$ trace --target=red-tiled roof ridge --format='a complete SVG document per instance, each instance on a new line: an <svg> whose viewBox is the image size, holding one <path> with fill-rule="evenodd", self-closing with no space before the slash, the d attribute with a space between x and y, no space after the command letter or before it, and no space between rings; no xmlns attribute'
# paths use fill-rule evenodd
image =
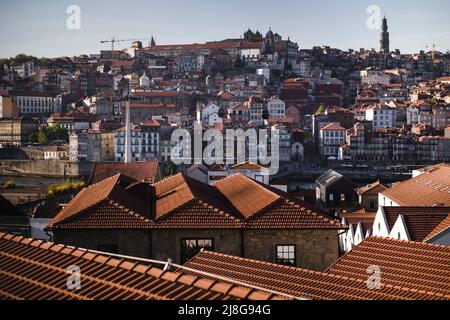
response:
<svg viewBox="0 0 450 320"><path fill-rule="evenodd" d="M179 173L168 177L166 177L157 182L153 183L153 186L157 186L170 180L173 179L178 176L182 175L182 173Z"/></svg>
<svg viewBox="0 0 450 320"><path fill-rule="evenodd" d="M406 240L389 238L385 237L375 236L371 236L367 238L362 242L353 248L354 249L346 253L337 260L334 264L330 266L327 270L331 269L334 265L338 264L340 260L344 259L344 258L352 253L352 251L360 246L364 245L370 241L384 241L401 244L406 244L420 246L424 248L428 248L445 249L449 251L450 253L450 246L445 245L441 244L428 243L411 241Z"/></svg>
<svg viewBox="0 0 450 320"><path fill-rule="evenodd" d="M318 212L314 210L309 209L307 206L302 206L297 202L292 200L286 199L289 203L300 209L305 210L306 210L307 213L311 214L317 218L324 220L326 222L330 222L328 223L333 224L340 225L343 229L347 228L348 227L342 224L342 223L335 219L322 215Z"/></svg>
<svg viewBox="0 0 450 320"><path fill-rule="evenodd" d="M385 190L387 189L379 180L371 184L369 184L358 189L357 192L360 195L364 194L378 187L379 187L383 190Z"/></svg>
<svg viewBox="0 0 450 320"><path fill-rule="evenodd" d="M165 264L164 262L122 256L74 247L31 239L0 232L0 244L6 242L9 250L12 242L20 246L32 247L35 252L31 257L22 257L14 251L14 254L4 251L0 252L0 259L14 259L16 263L21 263L29 266L33 265L37 268L47 266L46 261L34 261L40 250L52 252L54 254L70 256L79 263L79 259L83 259L89 264L97 265L95 269L106 268L108 272L111 268L118 270L114 274L120 273L119 268L125 272L129 282L123 282L124 273L113 278L108 276L108 280L102 279L102 275L111 274L107 272L91 274L82 270L85 281L81 293L58 288L57 285L49 285L11 273L16 270L2 270L7 264L0 265L0 271L4 271L2 276L8 275L14 279L16 283L21 281L28 282L29 286L43 287L51 292L43 295L48 299L50 293L55 293L60 298L93 299L106 296L111 298L111 287L118 291L124 291L119 293L115 292L117 299L133 297L137 299L136 295L148 299L175 299L180 296L186 299L194 297L206 299L228 299L233 298L255 300L290 299L285 294L256 289L251 286L243 286L239 284L227 284L218 278L212 280L199 276L194 276L182 273L159 269L153 266L154 263ZM153 278L168 282L167 285L159 286L165 292L169 286L169 282L176 285L171 294L151 291L150 285L139 285ZM8 289L18 287L8 280L9 287L4 287L0 293L0 297L12 299L21 297L8 293ZM60 266L61 258L58 265L51 265L51 270L66 274L68 272ZM189 295L177 293L178 289L189 290L188 286L198 289ZM96 287L93 292L89 292L89 285ZM134 280L129 279L135 272ZM43 298L35 296L28 299ZM84 269L93 269L86 266ZM138 277L141 281L137 282ZM25 292L21 289L20 293Z"/></svg>
<svg viewBox="0 0 450 320"><path fill-rule="evenodd" d="M111 204L117 207L120 207L124 212L128 213L133 216L142 220L143 220L148 223L153 223L151 219L142 215L142 214L136 212L132 210L126 208L121 204L120 203L113 200L109 200L110 204Z"/></svg>
<svg viewBox="0 0 450 320"><path fill-rule="evenodd" d="M86 210L95 206L104 200L108 198L116 184L117 184L121 176L121 173L97 183L92 185L80 191L69 203L50 223L48 227L52 227L54 224L59 223L67 219L78 215ZM78 204L79 206L81 202L81 207L73 208ZM85 193L86 194L87 194L93 198L85 197ZM83 197L83 201L78 201ZM72 211L72 209L76 209Z"/></svg>
<svg viewBox="0 0 450 320"><path fill-rule="evenodd" d="M423 241L426 242L431 240L438 235L446 230L450 228L450 214L438 225L437 225L435 229L434 229L425 237Z"/></svg>
<svg viewBox="0 0 450 320"><path fill-rule="evenodd" d="M210 204L204 200L200 199L196 197L191 200L175 208L161 216L155 219L155 224L158 228L158 225L172 218L173 215L180 211L184 211L193 205L198 205L202 206L207 209L212 210L235 223L236 223L236 226L242 228L243 226L242 220L238 218L234 215L226 212ZM212 230L214 226L210 226Z"/></svg>
<svg viewBox="0 0 450 320"><path fill-rule="evenodd" d="M446 165L439 165L432 167L424 173L414 178L397 183L392 187L382 192L382 195L386 196L400 205L405 206L433 206L438 204L450 206L450 186L449 182L450 174L450 167Z"/></svg>
<svg viewBox="0 0 450 320"><path fill-rule="evenodd" d="M439 225L444 221L450 213L450 207L382 207L385 216L389 227L391 230L401 215L409 234L409 239L413 241L422 241Z"/></svg>
<svg viewBox="0 0 450 320"><path fill-rule="evenodd" d="M440 296L446 299L450 299L450 246L444 245L410 241L388 238L371 236L366 239L344 255L328 268L325 272L332 274L346 275L350 274L353 278L367 279L367 267L372 266L376 266L380 267L382 274L382 282L393 286L406 287L410 286L411 290L430 292Z"/></svg>
<svg viewBox="0 0 450 320"><path fill-rule="evenodd" d="M135 162L128 164L123 163L119 162L102 162L94 164L91 174L89 179L90 183L97 183L111 176L121 173L135 180L150 180L153 184L159 177L159 163L156 161L149 161L147 162Z"/></svg>
<svg viewBox="0 0 450 320"><path fill-rule="evenodd" d="M195 275L197 269L212 274L218 274L227 278L238 280L250 284L258 284L263 287L296 296L305 299L316 299L335 300L350 299L354 300L365 299L369 300L404 299L408 300L421 299L435 299L450 298L440 293L418 290L382 283L380 290L372 290L367 287L367 279L358 279L350 277L277 264L208 251L203 251L186 263L179 269Z"/></svg>
<svg viewBox="0 0 450 320"><path fill-rule="evenodd" d="M269 185L269 186L264 184L264 183L254 180L257 183L273 192L290 201L300 206L317 213L322 216L328 218L332 220L337 220L330 216L326 213L317 209L315 205L307 202L306 201L302 201L291 194L285 192L279 189ZM315 192L314 190L311 191Z"/></svg>
<svg viewBox="0 0 450 320"><path fill-rule="evenodd" d="M240 219L235 216L217 208L212 205L211 205L207 202L203 200L198 199L199 203L204 206L217 212L231 219L236 221L240 221Z"/></svg>
<svg viewBox="0 0 450 320"><path fill-rule="evenodd" d="M247 218L254 215L254 214L267 207L281 197L279 195L262 186L251 179L239 173L235 174L213 183L213 185L219 192L225 196L233 207L244 216ZM243 187L247 193L246 196L246 201L242 201L242 197L244 196ZM229 188L231 182L233 185L233 190ZM258 197L257 203L253 202L257 199L250 199ZM244 183L248 184L246 189ZM250 188L249 185L254 186L254 188ZM264 194L265 198L262 198Z"/></svg>
<svg viewBox="0 0 450 320"><path fill-rule="evenodd" d="M334 123L331 123L327 125L320 130L322 130L326 131L327 130L338 130L345 131L346 129L341 126Z"/></svg>

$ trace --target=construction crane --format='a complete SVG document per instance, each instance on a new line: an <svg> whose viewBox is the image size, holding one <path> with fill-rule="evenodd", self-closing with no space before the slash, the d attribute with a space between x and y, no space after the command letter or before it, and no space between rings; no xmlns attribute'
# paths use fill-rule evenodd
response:
<svg viewBox="0 0 450 320"><path fill-rule="evenodd" d="M111 43L112 51L113 53L115 50L115 43L125 42L140 41L149 41L153 40L153 36L150 40L149 38L143 39L115 39L114 37L110 40L104 40L99 42L103 44L106 43Z"/></svg>

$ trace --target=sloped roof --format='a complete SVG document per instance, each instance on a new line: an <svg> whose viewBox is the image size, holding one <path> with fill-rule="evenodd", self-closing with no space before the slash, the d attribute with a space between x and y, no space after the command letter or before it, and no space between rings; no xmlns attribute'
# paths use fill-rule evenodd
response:
<svg viewBox="0 0 450 320"><path fill-rule="evenodd" d="M369 290L365 279L359 279L322 272L318 272L309 270L232 256L214 252L204 251L185 263L183 267L190 268L194 270L181 269L196 276L196 270L222 276L227 278L281 292L305 299L328 300L391 300L442 299L442 295L415 291L403 286L395 287L382 283L380 290ZM366 269L362 276L367 276Z"/></svg>
<svg viewBox="0 0 450 320"><path fill-rule="evenodd" d="M450 215L450 207L383 207L383 211L390 229L391 230L400 215L403 216L411 241L422 241L439 225Z"/></svg>
<svg viewBox="0 0 450 320"><path fill-rule="evenodd" d="M213 186L219 190L228 200L234 208L247 218L252 216L276 201L281 197L241 174L238 174L231 177L223 179L213 184Z"/></svg>
<svg viewBox="0 0 450 320"><path fill-rule="evenodd" d="M382 194L402 206L433 206L437 205L446 206L450 206L450 166L444 165L439 165L416 177L397 184L391 188L384 191Z"/></svg>
<svg viewBox="0 0 450 320"><path fill-rule="evenodd" d="M135 162L127 164L125 163L112 162L96 163L93 168L90 178L90 183L94 184L106 179L119 173L121 173L132 178L136 180L143 181L147 181L152 183L156 182L159 178L159 165L157 161L151 161L147 162Z"/></svg>
<svg viewBox="0 0 450 320"><path fill-rule="evenodd" d="M343 175L331 169L330 169L317 179L316 182L326 187L327 186L331 185L343 178Z"/></svg>
<svg viewBox="0 0 450 320"><path fill-rule="evenodd" d="M375 195L387 189L380 181L378 181L373 183L372 183L358 189L357 191L358 195L371 194Z"/></svg>
<svg viewBox="0 0 450 320"><path fill-rule="evenodd" d="M440 234L441 233L449 229L450 227L450 213L449 215L428 234L423 241L425 242L429 241Z"/></svg>
<svg viewBox="0 0 450 320"><path fill-rule="evenodd" d="M232 169L243 170L258 170L266 168L256 163L250 162L251 161L247 161L239 164L237 164L232 166Z"/></svg>
<svg viewBox="0 0 450 320"><path fill-rule="evenodd" d="M276 227L280 229L326 229L334 225L337 228L345 229L346 227L336 220L327 217L318 213L307 206L298 204L286 198L281 198L264 210L248 219L246 224L247 228L256 229L266 229Z"/></svg>
<svg viewBox="0 0 450 320"><path fill-rule="evenodd" d="M334 123L331 123L327 125L320 130L327 131L345 131L346 129L341 126Z"/></svg>
<svg viewBox="0 0 450 320"><path fill-rule="evenodd" d="M64 228L76 228L81 229L88 228L100 228L104 229L113 228L146 228L150 220L150 206L145 200L127 191L125 187L121 185L125 177L127 187L130 179L120 174L114 176L80 191L70 202L51 222L48 227L53 229Z"/></svg>
<svg viewBox="0 0 450 320"><path fill-rule="evenodd" d="M408 287L410 292L414 292L418 294L423 293L443 299L450 299L450 246L428 244L420 242L404 241L392 239L375 237L370 237L357 246L351 251L342 257L333 265L326 272L336 276L348 277L366 281L368 276L367 269L371 266L376 266L380 267L381 275L381 281L384 285L396 287Z"/></svg>
<svg viewBox="0 0 450 320"><path fill-rule="evenodd" d="M127 176L118 175L81 191L51 223L48 228L89 229L134 228L205 229L228 229L243 228L276 229L347 229L339 221L331 219L311 206L280 191L257 182L241 174L237 174L210 185L192 179L180 173L153 185L126 181L124 186L120 179Z"/></svg>
<svg viewBox="0 0 450 320"><path fill-rule="evenodd" d="M341 213L338 215L342 218L345 218L345 221L348 226L353 225L355 231L359 223L361 223L364 235L367 231L372 230L374 221L376 216L376 212L367 212L363 212Z"/></svg>
<svg viewBox="0 0 450 320"><path fill-rule="evenodd" d="M88 250L76 248L0 233L0 299L15 300L190 300L239 300L243 299L256 300L288 299L289 297L278 295L271 292L258 290L248 286L229 283L214 277L195 276L180 272L165 271L152 265L153 262L142 262L130 257L117 257L111 254L94 252ZM79 266L81 270L81 288L77 290L67 290L68 268L72 266Z"/></svg>

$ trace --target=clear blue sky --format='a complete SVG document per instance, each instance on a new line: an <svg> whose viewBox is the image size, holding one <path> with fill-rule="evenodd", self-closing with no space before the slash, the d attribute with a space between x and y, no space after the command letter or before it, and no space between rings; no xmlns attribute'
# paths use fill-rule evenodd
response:
<svg viewBox="0 0 450 320"><path fill-rule="evenodd" d="M52 57L95 53L110 46L100 44L100 40L108 39L114 36L118 38L148 38L153 34L158 44L187 43L211 41L231 37L239 37L249 27L266 32L269 26L284 37L290 36L291 40L298 42L300 48L310 48L315 45L330 45L341 49L378 48L379 31L367 29L366 22L369 16L366 12L369 5L378 5L389 20L392 49L398 48L405 52L416 52L433 43L437 43L437 49L444 52L450 48L450 0L313 0L280 0L276 1L256 0L123 0L0 0L0 57L8 57L22 52L39 56ZM81 9L81 30L70 30L65 26L68 15L65 11L69 5L78 5Z"/></svg>

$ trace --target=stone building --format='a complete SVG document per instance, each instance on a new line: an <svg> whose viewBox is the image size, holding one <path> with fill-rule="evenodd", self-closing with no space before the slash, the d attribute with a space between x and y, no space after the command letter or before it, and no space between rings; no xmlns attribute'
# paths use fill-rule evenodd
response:
<svg viewBox="0 0 450 320"><path fill-rule="evenodd" d="M15 118L11 119L0 119L0 146L21 146L29 140L30 134L38 130L38 123L32 119L20 118Z"/></svg>
<svg viewBox="0 0 450 320"><path fill-rule="evenodd" d="M324 270L339 257L338 233L347 228L339 222L329 218L317 211L310 205L295 199L280 191L263 185L240 174L229 177L215 183L211 186L178 174L153 185L143 182L139 182L124 175L119 174L81 191L51 223L48 227L53 233L55 242L71 245L135 256L163 260L170 259L179 264L187 261L203 249L250 258L309 268L316 270Z"/></svg>
<svg viewBox="0 0 450 320"><path fill-rule="evenodd" d="M359 205L369 212L375 212L378 208L378 194L383 191L387 189L384 185L379 181L360 188L356 191L359 197Z"/></svg>

